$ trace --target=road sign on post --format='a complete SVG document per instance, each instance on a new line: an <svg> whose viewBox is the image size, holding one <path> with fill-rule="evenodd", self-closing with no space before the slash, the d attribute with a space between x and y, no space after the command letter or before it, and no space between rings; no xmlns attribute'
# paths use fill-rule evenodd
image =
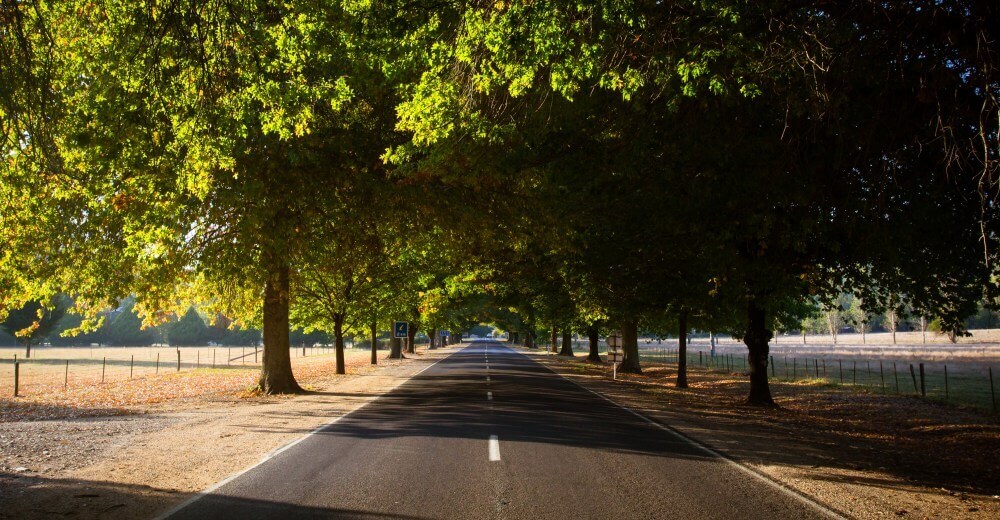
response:
<svg viewBox="0 0 1000 520"><path fill-rule="evenodd" d="M613 379L616 380L617 372L617 365L622 361L622 353L618 350L621 345L621 333L616 331L607 337L606 341L609 347L608 356L610 362L612 362L613 368Z"/></svg>
<svg viewBox="0 0 1000 520"><path fill-rule="evenodd" d="M394 325L393 332L393 338L408 338L408 322L401 321L397 321Z"/></svg>

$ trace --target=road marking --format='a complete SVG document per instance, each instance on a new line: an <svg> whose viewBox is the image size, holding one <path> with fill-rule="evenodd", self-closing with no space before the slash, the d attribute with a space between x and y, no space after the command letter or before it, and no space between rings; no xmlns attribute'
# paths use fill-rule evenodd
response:
<svg viewBox="0 0 1000 520"><path fill-rule="evenodd" d="M808 496L778 482L750 467L740 463L669 426L658 422L625 406L594 390L555 371L551 368L524 355L524 357L540 365L553 374L631 414L651 425L685 442L709 455L720 459L735 469L772 487L789 497L815 509L819 512L830 518L847 520L845 516Z"/></svg>
<svg viewBox="0 0 1000 520"><path fill-rule="evenodd" d="M488 400L492 400L493 399L493 395L491 391L489 391L488 390L487 395Z"/></svg>
<svg viewBox="0 0 1000 520"><path fill-rule="evenodd" d="M368 399L359 406L344 413L297 439L267 454L258 462L210 486L162 514L154 518L154 520L164 520L170 517L231 482L265 463L275 456L291 448L317 433L335 424L355 412L391 393L401 386L415 378L430 368L456 354L456 352L444 357L425 367L406 379L398 383L390 389L379 395Z"/></svg>
<svg viewBox="0 0 1000 520"><path fill-rule="evenodd" d="M491 378L488 374L486 377L486 381L489 382L491 381Z"/></svg>
<svg viewBox="0 0 1000 520"><path fill-rule="evenodd" d="M489 461L493 462L502 460L500 457L498 435L491 435L489 439Z"/></svg>

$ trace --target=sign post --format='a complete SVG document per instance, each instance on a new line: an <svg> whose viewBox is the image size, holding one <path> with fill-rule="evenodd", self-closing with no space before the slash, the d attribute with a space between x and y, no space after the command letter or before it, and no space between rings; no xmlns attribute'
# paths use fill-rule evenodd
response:
<svg viewBox="0 0 1000 520"><path fill-rule="evenodd" d="M398 321L394 323L393 332L393 338L408 338L408 322L402 321Z"/></svg>
<svg viewBox="0 0 1000 520"><path fill-rule="evenodd" d="M613 367L613 380L616 380L617 376L617 365L621 360L622 354L618 349L621 345L621 335L617 330L607 337L607 343L609 348L608 355L609 359L612 363Z"/></svg>

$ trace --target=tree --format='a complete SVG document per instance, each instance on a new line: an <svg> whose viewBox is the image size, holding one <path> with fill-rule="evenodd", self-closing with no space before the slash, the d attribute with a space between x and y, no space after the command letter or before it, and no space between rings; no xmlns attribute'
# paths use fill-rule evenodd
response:
<svg viewBox="0 0 1000 520"><path fill-rule="evenodd" d="M192 305L179 320L167 326L167 342L172 346L197 346L206 345L211 336L211 332L198 312Z"/></svg>
<svg viewBox="0 0 1000 520"><path fill-rule="evenodd" d="M31 346L49 335L57 324L65 316L70 304L66 296L59 296L47 302L31 301L20 308L8 312L5 320L0 323L0 327L8 334L15 337L25 348L25 358L31 358Z"/></svg>

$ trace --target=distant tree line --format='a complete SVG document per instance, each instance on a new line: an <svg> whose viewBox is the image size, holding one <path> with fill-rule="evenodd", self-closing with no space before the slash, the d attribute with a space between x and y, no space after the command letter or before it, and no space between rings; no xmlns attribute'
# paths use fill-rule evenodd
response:
<svg viewBox="0 0 1000 520"><path fill-rule="evenodd" d="M47 344L62 347L87 346L95 344L113 346L148 346L156 344L164 344L172 346L201 346L211 344L230 346L250 346L259 345L261 340L261 329L233 326L231 321L222 315L208 320L192 305L181 317L173 316L160 325L144 327L141 319L135 309L135 301L130 298L123 301L119 307L103 312L101 326L89 332L71 333L81 326L84 318L76 313L67 312L69 301L59 302L39 317L38 312L43 307L37 302L30 302L20 309L10 312L5 320L0 323L0 346L35 346ZM298 346L330 343L329 335L322 331L304 332L301 328L290 332L291 345Z"/></svg>

